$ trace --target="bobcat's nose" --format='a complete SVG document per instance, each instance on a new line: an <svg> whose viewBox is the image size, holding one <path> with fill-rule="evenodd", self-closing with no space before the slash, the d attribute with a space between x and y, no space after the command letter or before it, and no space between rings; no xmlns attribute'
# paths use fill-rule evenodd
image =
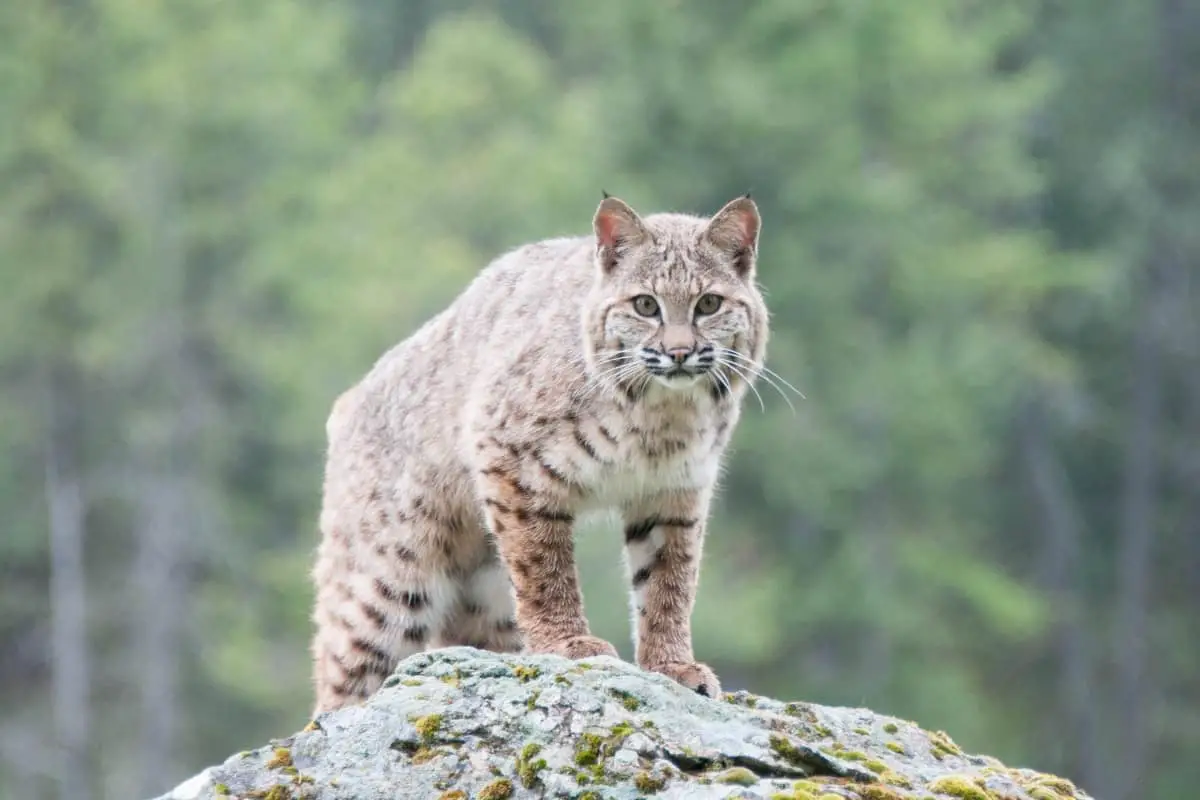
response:
<svg viewBox="0 0 1200 800"><path fill-rule="evenodd" d="M693 351L693 348L689 347L675 347L667 350L667 354L677 365L681 365Z"/></svg>

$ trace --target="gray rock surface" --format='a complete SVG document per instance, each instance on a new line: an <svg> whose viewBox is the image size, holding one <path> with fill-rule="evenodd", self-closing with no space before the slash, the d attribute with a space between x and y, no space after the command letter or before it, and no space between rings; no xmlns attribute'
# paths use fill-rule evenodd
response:
<svg viewBox="0 0 1200 800"><path fill-rule="evenodd" d="M1089 796L1062 778L1006 766L989 757L964 754L947 735L866 710L781 702L740 692L719 701L702 698L666 678L606 656L577 662L550 656L501 656L464 647L421 654L403 662L378 694L363 705L319 716L302 732L213 766L157 800L191 800L226 797L284 800L304 798L474 800L533 797L628 800L636 798L762 798L766 800L897 800L901 798L958 798L962 800L1082 800Z"/></svg>

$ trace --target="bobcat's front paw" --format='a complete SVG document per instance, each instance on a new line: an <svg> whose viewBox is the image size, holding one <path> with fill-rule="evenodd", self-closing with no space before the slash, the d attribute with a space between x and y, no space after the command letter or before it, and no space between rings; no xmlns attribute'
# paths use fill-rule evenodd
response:
<svg viewBox="0 0 1200 800"><path fill-rule="evenodd" d="M573 659L580 659L603 655L615 657L619 657L616 648L605 640L589 635L581 635L558 641L548 647L543 651Z"/></svg>
<svg viewBox="0 0 1200 800"><path fill-rule="evenodd" d="M667 663L647 666L646 668L665 675L679 683L703 696L715 699L722 699L722 693L719 682L714 672L706 665L700 663L684 662L669 662Z"/></svg>

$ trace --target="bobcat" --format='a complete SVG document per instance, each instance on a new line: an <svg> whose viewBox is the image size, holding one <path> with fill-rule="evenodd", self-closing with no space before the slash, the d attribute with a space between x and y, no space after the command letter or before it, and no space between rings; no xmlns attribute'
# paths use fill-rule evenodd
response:
<svg viewBox="0 0 1200 800"><path fill-rule="evenodd" d="M760 375L767 339L767 309L754 281L760 217L749 195L733 200L710 219L667 213L641 217L623 201L606 195L593 217L593 236L545 240L512 251L488 265L450 306L382 357L364 379L337 399L327 424L328 448L316 567L313 653L317 713L362 700L374 692L402 658L427 648L463 644L491 650L554 653L570 658L617 654L612 644L591 635L584 613L573 552L573 524L578 514L614 508L622 517L638 663L708 697L721 696L714 671L694 659L690 623L708 511L722 456L748 386Z"/></svg>

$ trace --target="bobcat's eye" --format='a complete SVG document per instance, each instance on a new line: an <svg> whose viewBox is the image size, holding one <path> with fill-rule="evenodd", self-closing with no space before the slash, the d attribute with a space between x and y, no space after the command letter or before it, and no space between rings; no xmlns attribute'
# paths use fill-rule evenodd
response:
<svg viewBox="0 0 1200 800"><path fill-rule="evenodd" d="M640 295L633 298L633 307L638 314L647 317L651 317L657 315L659 308L658 304L654 297L647 295Z"/></svg>
<svg viewBox="0 0 1200 800"><path fill-rule="evenodd" d="M696 309L697 313L705 315L713 314L721 307L722 299L720 296L713 294L706 294L701 296L697 302Z"/></svg>

